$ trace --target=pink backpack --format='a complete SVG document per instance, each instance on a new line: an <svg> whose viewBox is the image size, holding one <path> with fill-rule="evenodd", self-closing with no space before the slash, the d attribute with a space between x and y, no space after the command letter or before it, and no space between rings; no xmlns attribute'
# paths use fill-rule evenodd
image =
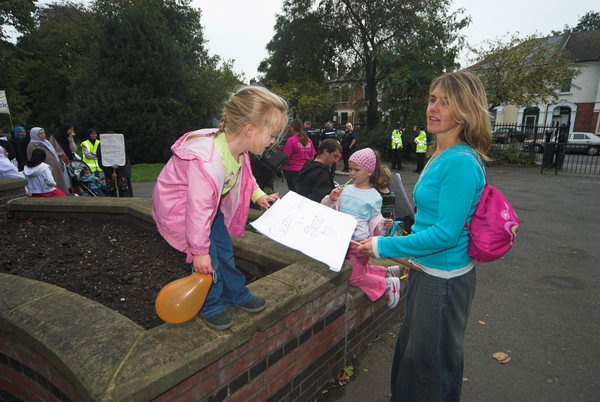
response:
<svg viewBox="0 0 600 402"><path fill-rule="evenodd" d="M488 184L486 178L486 184L482 192L480 200L472 217L470 224L466 223L465 224L470 236L468 251L469 256L479 262L491 262L501 257L508 252L513 245L516 239L516 234L520 225L520 221L514 210L501 191Z"/></svg>

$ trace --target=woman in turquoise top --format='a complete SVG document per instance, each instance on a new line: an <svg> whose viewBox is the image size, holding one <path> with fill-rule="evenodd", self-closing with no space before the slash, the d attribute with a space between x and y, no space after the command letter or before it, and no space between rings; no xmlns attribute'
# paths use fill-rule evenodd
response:
<svg viewBox="0 0 600 402"><path fill-rule="evenodd" d="M469 238L465 223L470 221L485 184L485 174L481 162L492 141L486 95L481 81L471 73L461 71L442 75L431 83L427 114L427 129L435 138L430 159L414 188L414 198L417 210L411 235L403 237L376 237L363 241L359 249L369 255L379 257L410 257L415 269L411 272L407 294L405 315L397 343L392 370L392 401L460 401L463 367L463 349L464 333L475 288L475 274L474 263L467 253Z"/></svg>

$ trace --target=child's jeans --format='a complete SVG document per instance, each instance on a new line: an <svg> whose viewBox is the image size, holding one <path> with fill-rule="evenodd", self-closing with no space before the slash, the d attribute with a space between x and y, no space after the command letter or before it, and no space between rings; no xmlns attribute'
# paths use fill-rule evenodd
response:
<svg viewBox="0 0 600 402"><path fill-rule="evenodd" d="M244 276L235 266L231 238L225 226L223 214L219 208L211 227L209 256L210 254L212 267L215 272L213 283L212 284L200 314L204 317L211 317L224 311L226 305L242 305L250 299L251 295L245 284L246 281Z"/></svg>
<svg viewBox="0 0 600 402"><path fill-rule="evenodd" d="M377 300L385 293L387 280L386 278L387 270L384 266L369 265L369 256L358 251L356 245L350 244L346 257L352 266L352 273L349 280L351 285L360 288L368 297L372 302Z"/></svg>

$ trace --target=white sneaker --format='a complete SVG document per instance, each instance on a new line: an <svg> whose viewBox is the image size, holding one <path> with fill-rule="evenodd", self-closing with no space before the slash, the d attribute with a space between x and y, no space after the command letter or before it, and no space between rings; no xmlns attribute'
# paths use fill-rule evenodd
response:
<svg viewBox="0 0 600 402"><path fill-rule="evenodd" d="M398 304L400 299L400 295L401 283L398 277L394 277L387 278L388 284L388 288L386 291L386 296L388 299L388 307L394 309Z"/></svg>
<svg viewBox="0 0 600 402"><path fill-rule="evenodd" d="M392 277L390 276L399 277L402 275L402 271L400 266L398 265L396 265L387 267L388 272L387 277Z"/></svg>

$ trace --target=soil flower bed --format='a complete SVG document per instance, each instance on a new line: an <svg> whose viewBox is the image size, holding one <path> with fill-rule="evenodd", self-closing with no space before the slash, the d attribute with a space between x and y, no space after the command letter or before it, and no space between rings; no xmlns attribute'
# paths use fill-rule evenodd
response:
<svg viewBox="0 0 600 402"><path fill-rule="evenodd" d="M147 329L160 325L162 321L155 315L154 302L158 292L165 284L190 274L189 265L185 263L185 256L167 244L157 232L134 223L107 218L97 219L77 219L73 218L57 219L44 217L12 221L0 224L0 241L3 246L3 257L0 263L0 272L29 278L56 285L100 303L122 314Z"/></svg>

